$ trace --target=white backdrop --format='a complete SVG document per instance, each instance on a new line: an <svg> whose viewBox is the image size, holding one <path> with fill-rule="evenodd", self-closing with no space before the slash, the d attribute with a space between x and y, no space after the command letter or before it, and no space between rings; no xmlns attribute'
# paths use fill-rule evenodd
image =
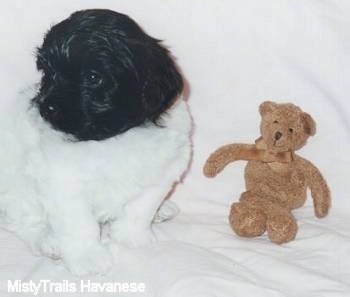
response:
<svg viewBox="0 0 350 297"><path fill-rule="evenodd" d="M104 277L89 277L100 282L111 281L145 281L147 289L141 296L309 296L350 296L350 201L349 197L350 147L350 2L346 0L319 1L269 0L188 0L135 0L93 1L89 0L31 1L0 1L0 28L1 36L0 59L0 121L7 112L7 102L16 99L18 91L38 80L34 59L35 46L40 45L44 33L53 24L65 18L73 11L86 8L108 8L127 14L137 21L150 35L163 40L173 53L189 83L190 89L190 105L195 123L193 164L183 185L179 186L173 198L181 208L181 214L173 221L158 225L154 229L160 243L151 247L121 252L111 274ZM221 145L230 142L251 142L259 136L259 122L258 105L266 99L294 103L312 115L317 124L317 133L299 153L317 165L328 181L332 192L333 204L329 217L320 221L314 217L310 198L303 208L295 212L300 228L296 240L283 246L272 245L264 236L257 239L243 239L234 235L226 222L230 205L244 189L243 176L244 162L230 166L214 180L204 178L201 169L209 153ZM11 234L0 230L0 292L6 296L8 279L40 280L44 279L77 281L60 264L32 256L24 245Z"/></svg>

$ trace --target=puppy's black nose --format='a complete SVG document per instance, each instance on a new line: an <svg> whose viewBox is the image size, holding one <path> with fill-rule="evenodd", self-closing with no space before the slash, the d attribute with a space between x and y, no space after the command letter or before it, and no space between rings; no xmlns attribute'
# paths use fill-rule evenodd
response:
<svg viewBox="0 0 350 297"><path fill-rule="evenodd" d="M58 106L54 105L56 104L48 103L42 103L41 107L40 108L41 113L46 117L51 117L57 113L58 111Z"/></svg>
<svg viewBox="0 0 350 297"><path fill-rule="evenodd" d="M282 133L278 131L278 132L275 133L274 138L275 140L279 140L282 136Z"/></svg>

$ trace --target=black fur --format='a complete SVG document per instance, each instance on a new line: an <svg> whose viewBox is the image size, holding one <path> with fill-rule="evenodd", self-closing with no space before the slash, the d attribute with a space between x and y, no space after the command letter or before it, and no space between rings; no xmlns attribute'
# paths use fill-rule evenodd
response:
<svg viewBox="0 0 350 297"><path fill-rule="evenodd" d="M67 19L52 27L46 35L42 44L37 53L37 68L43 73L39 93L32 101L38 106L41 116L56 129L72 135L79 140L102 140L119 134L133 127L141 125L147 121L157 122L161 114L169 108L183 88L183 81L171 58L167 49L160 45L159 41L149 36L131 19L127 16L113 11L100 9L93 9L75 12Z"/></svg>

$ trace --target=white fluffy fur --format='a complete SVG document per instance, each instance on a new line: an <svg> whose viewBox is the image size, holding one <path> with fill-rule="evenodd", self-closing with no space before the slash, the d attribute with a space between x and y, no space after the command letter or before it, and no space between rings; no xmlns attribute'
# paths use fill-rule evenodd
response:
<svg viewBox="0 0 350 297"><path fill-rule="evenodd" d="M185 170L189 161L190 151L189 132L192 126L186 103L180 99L163 118L163 128L150 124L146 126L134 128L116 137L103 141L74 142L68 141L62 133L53 130L40 118L35 108L29 108L28 97L24 100L17 100L12 107L6 107L9 111L6 117L1 120L0 191L0 226L12 231L28 243L34 251L52 257L61 257L68 268L75 274L104 273L113 263L108 245L101 242L99 223L110 222L110 236L112 241L130 246L135 246L152 241L151 222L166 195ZM171 206L164 205L164 213L157 217L173 215Z"/></svg>

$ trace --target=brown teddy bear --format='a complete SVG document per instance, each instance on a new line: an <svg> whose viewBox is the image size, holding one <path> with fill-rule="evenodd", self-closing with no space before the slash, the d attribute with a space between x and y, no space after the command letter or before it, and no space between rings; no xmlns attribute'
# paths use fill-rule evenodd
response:
<svg viewBox="0 0 350 297"><path fill-rule="evenodd" d="M303 205L306 199L307 188L310 187L316 217L321 218L327 215L330 205L330 192L326 182L317 168L310 162L295 154L294 151L302 147L310 136L314 135L316 131L315 123L309 114L305 113L298 107L290 103L279 104L268 101L261 103L259 110L262 117L260 128L262 136L253 145L245 144L231 144L223 146L211 154L205 164L203 171L207 177L214 177L231 162L238 160L249 160L245 170L246 191L241 195L239 202L233 203L230 212L229 219L232 229L240 236L250 237L262 235L266 231L271 241L279 244L287 242L295 238L298 229L296 221L291 211Z"/></svg>

